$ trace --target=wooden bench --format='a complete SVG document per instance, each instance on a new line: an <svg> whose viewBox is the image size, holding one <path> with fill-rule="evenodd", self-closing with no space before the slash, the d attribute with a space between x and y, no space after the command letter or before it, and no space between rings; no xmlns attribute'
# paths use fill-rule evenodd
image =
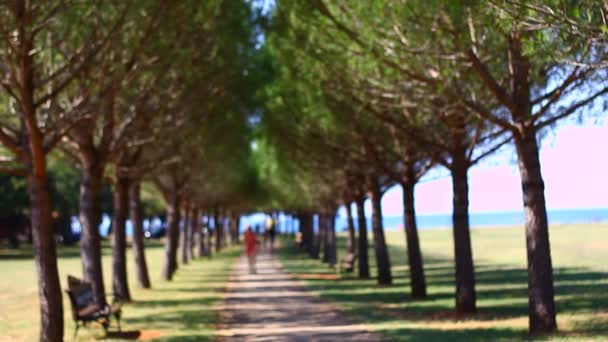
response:
<svg viewBox="0 0 608 342"><path fill-rule="evenodd" d="M81 325L86 326L89 322L93 322L101 324L106 334L110 325L110 315L116 318L119 332L121 329L120 324L121 312L121 303L119 299L115 297L112 304L105 304L103 307L96 303L93 288L91 283L85 281L68 275L68 290L65 291L68 294L71 304L73 319L76 325L74 334L74 338L76 337L78 330Z"/></svg>
<svg viewBox="0 0 608 342"><path fill-rule="evenodd" d="M354 268L354 265L358 257L358 253L348 253L345 258L341 259L340 262L338 266L340 272L344 271L348 273L353 272Z"/></svg>

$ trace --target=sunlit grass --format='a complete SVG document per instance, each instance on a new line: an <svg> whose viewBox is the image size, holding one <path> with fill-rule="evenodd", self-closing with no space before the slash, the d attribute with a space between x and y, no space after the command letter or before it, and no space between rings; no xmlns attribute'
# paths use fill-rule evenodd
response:
<svg viewBox="0 0 608 342"><path fill-rule="evenodd" d="M162 246L158 243L152 243L146 249L148 265L153 289L145 290L137 288L132 253L128 252L130 289L134 302L124 306L123 312L122 329L128 331L140 331L142 338L164 341L202 341L212 339L215 325L219 322L219 316L214 307L222 297L232 262L241 251L237 248L215 256L211 259L196 260L185 266L181 265L173 281L165 282L160 280L161 269L164 255ZM0 250L0 267L2 274L0 281L0 341L32 341L37 340L39 325L39 314L36 273L29 246L24 246L18 251L8 249L4 245ZM62 288L65 288L66 276L70 274L78 276L82 274L78 247L62 247L60 251L59 265ZM98 325L93 325L88 328L80 328L77 341L88 341L94 339L103 339L104 335L102 328ZM68 298L63 294L64 300L65 340L72 340L74 329ZM105 245L104 250L103 262L106 291L111 292L111 250ZM110 330L117 330L114 324Z"/></svg>
<svg viewBox="0 0 608 342"><path fill-rule="evenodd" d="M525 239L523 227L476 229L472 231L473 254L475 259L479 313L471 316L458 316L453 313L454 302L453 253L452 232L448 229L422 230L420 235L429 295L427 300L413 300L409 295L409 285L405 239L402 231L387 231L394 281L392 287L378 287L375 280L358 280L355 273L341 275L337 281L326 276L334 272L325 265L285 248L282 252L282 262L289 272L307 274L305 282L312 289L369 325L371 329L379 331L392 341L429 340L469 341L474 340L514 340L527 339L527 281ZM552 340L606 340L608 327L608 224L587 225L555 225L550 228L558 317L559 333L548 338ZM374 266L374 250L370 248L370 265ZM344 255L344 240L342 235L339 254Z"/></svg>

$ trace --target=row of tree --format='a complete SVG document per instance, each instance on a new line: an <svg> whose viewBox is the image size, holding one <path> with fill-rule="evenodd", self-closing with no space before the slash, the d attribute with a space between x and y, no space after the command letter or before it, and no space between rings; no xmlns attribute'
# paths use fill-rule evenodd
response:
<svg viewBox="0 0 608 342"><path fill-rule="evenodd" d="M460 313L476 312L476 286L471 244L468 205L468 171L482 159L509 144L514 145L521 177L528 263L529 327L530 333L547 333L557 329L548 223L538 142L543 132L560 120L574 114L590 115L605 98L608 88L605 66L607 42L606 5L591 1L529 1L507 0L475 1L366 1L356 2L279 0L276 5L264 52L270 56L272 81L263 91L266 109L259 129L263 132L257 142L256 157L260 160L261 176L274 194L275 207L285 208L298 215L304 245L314 258L318 255L320 242L324 241L328 261L335 263L335 228L332 223L339 205L346 205L350 253L358 249L360 263L357 268L362 279L370 276L367 252L367 234L363 203L368 197L372 204L372 227L378 284L392 284L392 276L382 223L381 196L388 187L398 183L403 189L404 219L412 298L425 298L426 288L423 261L416 223L414 187L430 168L440 166L450 171L453 187L453 222L455 277L455 308ZM359 235L357 243L351 206L356 203ZM319 234L315 236L312 226L314 212L320 216Z"/></svg>
<svg viewBox="0 0 608 342"><path fill-rule="evenodd" d="M256 178L250 158L250 123L247 117L255 101L252 95L258 81L252 56L255 44L256 14L246 1L155 1L139 0L86 2L67 0L39 2L20 0L0 4L0 108L1 172L24 177L29 201L34 253L38 274L41 321L40 341L59 341L63 339L63 312L52 211L62 209L52 200L51 191L57 187L49 175L49 154L55 155L78 169L79 183L78 212L81 228L80 247L84 278L92 283L97 301L102 305L105 301L99 230L101 218L101 193L104 182L112 184L113 200L112 243L114 292L124 300L131 299L127 282L125 223L130 214L133 225L133 245L140 287L151 286L145 261L140 190L143 181L154 183L161 190L168 207L167 259L163 277L169 281L178 266L176 261L180 216L183 222L183 262L192 255L192 240L202 245L200 215L215 216L216 248L224 245L223 222L230 218L233 241L239 215L255 198Z"/></svg>

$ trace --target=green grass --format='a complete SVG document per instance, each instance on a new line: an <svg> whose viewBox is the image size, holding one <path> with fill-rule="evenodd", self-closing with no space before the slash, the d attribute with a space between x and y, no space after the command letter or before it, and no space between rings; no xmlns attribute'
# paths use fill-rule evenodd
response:
<svg viewBox="0 0 608 342"><path fill-rule="evenodd" d="M142 337L153 338L158 341L203 341L212 339L215 325L219 322L219 316L214 307L222 297L231 264L240 253L240 249L231 249L208 260L196 260L185 266L181 265L172 282L165 282L160 280L161 269L163 261L163 247L158 243L150 243L146 249L148 265L153 288L148 290L139 289L136 285L133 258L129 250L128 257L129 284L134 302L124 305L122 330L131 331L140 331ZM39 326L39 312L36 275L34 262L31 258L31 247L25 246L18 250L12 250L3 245L0 249L0 267L2 274L0 281L0 341L33 341L37 339ZM62 288L66 287L66 276L70 274L78 276L82 273L78 247L61 247L60 252L59 265ZM104 338L103 329L98 325L93 325L88 328L80 329L78 333L78 342ZM103 253L104 278L107 291L111 291L111 249L104 244ZM72 340L74 328L68 299L64 293L65 333L65 340ZM115 324L111 330L115 330Z"/></svg>
<svg viewBox="0 0 608 342"><path fill-rule="evenodd" d="M435 340L440 341L521 340L530 338L527 334L527 278L524 228L478 228L471 232L476 273L479 314L468 316L457 316L453 313L454 303L453 252L452 234L450 229L424 230L420 232L429 297L425 300L414 300L408 296L409 284L404 235L402 231L387 232L394 282L391 287L378 287L375 280L358 280L355 274L344 274L335 279L327 276L335 272L325 265L287 248L282 250L281 259L284 266L291 273L304 274L308 286L322 297L328 299L384 335L391 341ZM545 338L551 340L608 340L608 224L594 224L590 225L555 225L550 228L558 318L559 333ZM344 237L341 235L339 254L344 255ZM374 276L374 256L372 248L369 255Z"/></svg>

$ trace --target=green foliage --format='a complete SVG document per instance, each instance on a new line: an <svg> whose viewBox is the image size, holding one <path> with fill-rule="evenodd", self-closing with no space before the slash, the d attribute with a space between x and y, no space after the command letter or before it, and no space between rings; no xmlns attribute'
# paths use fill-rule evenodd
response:
<svg viewBox="0 0 608 342"><path fill-rule="evenodd" d="M4 174L0 174L0 198L3 198L0 202L0 216L16 213L23 213L29 206L29 200L27 196L26 184L23 178L21 177Z"/></svg>
<svg viewBox="0 0 608 342"><path fill-rule="evenodd" d="M54 153L49 158L48 164L49 176L51 187L50 191L53 208L63 215L73 216L78 214L80 180L78 170L63 156L59 153ZM0 213L4 214L29 212L29 201L24 177L0 174L0 195L3 200L0 205ZM101 199L101 204L103 212L112 213L112 192L110 186L104 182Z"/></svg>

